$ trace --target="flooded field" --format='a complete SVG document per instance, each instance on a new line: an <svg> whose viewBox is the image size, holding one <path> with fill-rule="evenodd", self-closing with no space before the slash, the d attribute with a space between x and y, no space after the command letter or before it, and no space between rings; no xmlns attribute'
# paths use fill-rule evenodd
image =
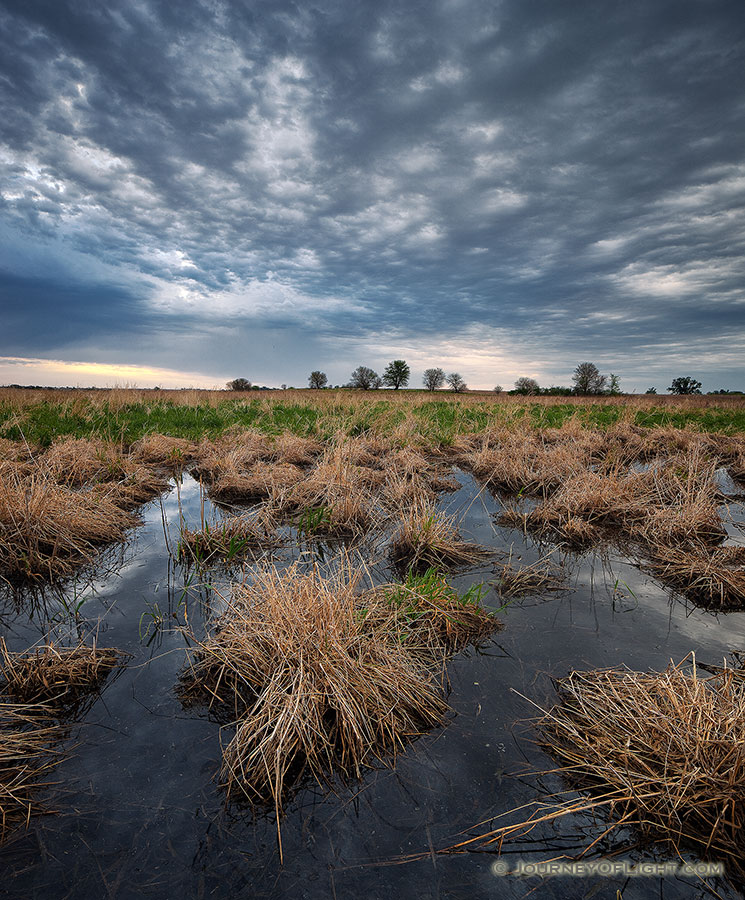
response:
<svg viewBox="0 0 745 900"><path fill-rule="evenodd" d="M274 809L227 800L219 776L223 752L236 728L203 706L181 704L178 687L195 642L229 602L232 582L242 580L269 558L280 571L295 563L302 571L332 572L343 549L365 569L369 584L385 584L401 577L387 550L399 524L380 520L370 532L321 538L307 523L277 525L277 543L226 569L179 562L177 548L184 528L198 530L245 510L244 506L216 507L189 473L170 480L170 490L141 507L142 524L127 531L127 542L104 549L94 563L58 583L2 589L1 629L10 651L24 651L50 637L70 646L84 638L127 655L117 673L70 724L58 747L63 757L38 795L46 810L0 849L3 896L43 898L226 897L525 897L538 886L540 897L710 897L709 884L723 897L742 896L725 882L690 875L557 877L544 880L494 872L495 859L515 870L519 864L575 858L592 845L586 859L670 862L670 852L640 848L634 829L611 831L602 812L556 818L497 848L476 840L462 854L438 852L504 824L503 813L516 823L568 784L551 771L558 764L540 748L531 720L558 701L553 681L571 672L621 666L640 672L659 671L695 652L696 662L717 666L745 647L745 612L701 608L661 584L621 542L603 541L588 549L532 535L525 522L539 501L486 489L483 479L456 465L450 470L456 483L437 493L436 512L454 516L461 536L489 553L450 572L449 581L459 592L483 583L482 600L504 626L451 658L443 674L449 711L444 724L407 743L392 765L377 764L358 779L321 786L309 779L287 798L281 822L281 860ZM719 510L726 532L720 547L745 545L745 511L735 482L719 469ZM514 597L499 587L507 565L520 569L549 558L560 581ZM517 503L522 517L504 525L504 511Z"/></svg>

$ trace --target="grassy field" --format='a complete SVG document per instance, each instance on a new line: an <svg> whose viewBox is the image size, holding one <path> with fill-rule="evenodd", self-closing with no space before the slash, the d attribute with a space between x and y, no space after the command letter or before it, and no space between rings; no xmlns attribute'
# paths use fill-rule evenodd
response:
<svg viewBox="0 0 745 900"><path fill-rule="evenodd" d="M701 607L721 611L745 609L745 546L727 540L727 525L739 527L745 468L745 399L738 397L527 398L484 393L293 391L238 394L214 391L56 391L6 389L0 390L0 577L14 585L63 583L83 567L95 566L102 547L123 542L141 523L137 507L169 490L169 480L188 472L223 513L192 531L183 525L175 559L200 571L263 551L333 539L341 552L355 551L334 576L258 566L234 591L227 609L210 634L190 636L196 651L180 687L192 700L228 704L239 727L224 756L223 780L229 793L282 809L284 797L307 775L324 784L332 771L355 780L370 761L393 756L410 738L441 723L447 709L438 679L451 652L500 626L475 593L457 594L446 578L493 559L493 550L464 540L455 517L441 513L437 498L460 487L453 468L469 474L500 503L493 526L538 545L547 556L531 567L497 566L496 592L502 597L563 584L559 573L546 562L549 554L613 548L657 580ZM708 783L657 815L663 832L678 815L694 821L700 807L711 805ZM741 723L742 695L727 694L711 715L726 733L720 742L731 756L731 720ZM32 680L41 661L60 655L46 650L29 662L0 665L7 683ZM698 768L698 755L709 747L691 725L694 740L680 751L680 777ZM629 808L629 822L649 822L669 786L663 775L649 805ZM382 561L396 581L377 590L361 589L367 568ZM711 846L730 856L740 848L732 833L718 833ZM730 780L730 770L717 762L706 778ZM706 812L704 837L710 841L720 825ZM26 793L8 801L16 812L30 804ZM600 783L607 777L591 759L586 770ZM600 708L616 682L601 679ZM738 811L736 825L745 820L745 799L735 796ZM561 739L574 722L562 717ZM640 720L654 715L640 705Z"/></svg>
<svg viewBox="0 0 745 900"><path fill-rule="evenodd" d="M251 428L273 436L284 432L327 440L340 432L351 437L367 434L396 435L400 442L449 447L457 437L515 423L527 423L536 428L561 427L571 419L584 426L607 428L622 422L648 428L663 426L734 435L745 430L745 397L698 396L632 396L589 398L542 397L534 398L489 393L429 394L417 391L280 391L260 394L217 391L144 391L131 389L55 391L0 388L0 436L44 448L61 436L96 437L126 446L153 432L193 440L218 437L231 427Z"/></svg>

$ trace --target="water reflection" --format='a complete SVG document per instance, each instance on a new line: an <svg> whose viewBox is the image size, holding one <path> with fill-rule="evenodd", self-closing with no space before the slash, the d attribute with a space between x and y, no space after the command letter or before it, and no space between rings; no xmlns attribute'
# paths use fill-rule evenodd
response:
<svg viewBox="0 0 745 900"><path fill-rule="evenodd" d="M559 778L535 776L553 764L536 744L527 720L536 713L532 703L551 704L555 698L552 680L576 669L624 665L638 670L659 669L695 650L701 660L717 663L731 651L745 648L745 613L712 614L671 595L618 551L609 549L577 555L552 552L567 569L568 591L514 599L499 614L505 626L484 649L461 652L448 667L448 698L453 710L448 725L417 740L398 758L394 771L381 766L356 784L306 789L290 801L282 826L285 866L279 866L274 818L265 811L226 806L215 778L231 730L217 725L204 710L183 710L175 690L186 658L185 619L196 632L224 607L231 579L250 574L250 568L199 572L174 562L181 522L191 527L225 514L201 495L199 485L187 476L169 494L143 508L143 522L126 546L105 552L101 568L52 589L1 590L1 625L13 649L24 649L53 628L58 635L97 631L103 643L133 654L124 672L108 686L71 737L76 752L57 769L60 784L51 800L60 814L36 822L28 833L0 851L8 896L43 898L290 897L525 897L538 882L491 874L492 855L432 856L429 849L447 846L491 818L564 788ZM452 580L462 590L477 582L494 582L494 560L528 564L548 551L521 533L495 524L502 503L460 471L460 491L442 497L439 507L458 517L463 537L493 548L494 558ZM686 898L708 896L696 879L551 879L540 886L540 897L604 896ZM528 840L505 848L509 859L536 860L579 850L604 832L603 821L576 818L540 828ZM325 565L336 556L340 544L291 539L276 557L277 564ZM372 581L392 578L381 536L351 550L369 563ZM619 833L596 849L622 846L633 837ZM495 609L505 603L493 589L484 596ZM424 852L424 858L401 866L400 856ZM623 858L640 858L632 847Z"/></svg>

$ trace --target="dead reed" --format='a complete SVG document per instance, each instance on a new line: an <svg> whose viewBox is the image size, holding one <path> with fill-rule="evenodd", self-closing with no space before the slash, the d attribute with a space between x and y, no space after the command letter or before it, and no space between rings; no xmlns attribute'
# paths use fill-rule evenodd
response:
<svg viewBox="0 0 745 900"><path fill-rule="evenodd" d="M660 546L655 548L649 559L642 563L642 567L664 583L688 597L701 606L724 610L741 609L745 608L745 547L721 547L712 551L705 548L688 549Z"/></svg>
<svg viewBox="0 0 745 900"><path fill-rule="evenodd" d="M62 735L64 727L51 721L51 712L40 705L32 706L11 702L0 701L0 843L5 842L19 828L28 827L32 816L43 810L36 798L37 793L44 787L49 785L49 775L62 757L51 748Z"/></svg>
<svg viewBox="0 0 745 900"><path fill-rule="evenodd" d="M152 433L144 436L133 444L131 454L134 459L145 464L166 468L172 471L177 471L183 468L196 457L197 449L195 442L180 438L156 433Z"/></svg>
<svg viewBox="0 0 745 900"><path fill-rule="evenodd" d="M117 480L125 476L127 469L125 458L119 446L103 441L68 437L54 442L39 461L56 482L70 486L80 486L96 482Z"/></svg>
<svg viewBox="0 0 745 900"><path fill-rule="evenodd" d="M566 588L566 574L562 568L551 563L549 557L544 557L530 564L521 566L514 566L510 561L499 565L494 569L497 577L495 586L501 596L512 597L531 594L562 590Z"/></svg>

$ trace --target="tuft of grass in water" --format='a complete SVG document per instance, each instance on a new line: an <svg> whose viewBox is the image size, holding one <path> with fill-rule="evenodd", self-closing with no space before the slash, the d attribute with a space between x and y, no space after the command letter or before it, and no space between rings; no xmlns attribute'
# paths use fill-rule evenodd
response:
<svg viewBox="0 0 745 900"><path fill-rule="evenodd" d="M451 846L445 852L498 849L512 839L519 841L542 824L552 824L564 816L606 813L611 822L605 834L617 828L634 828L644 843L657 843L681 859L683 850L691 849L707 859L723 862L729 879L745 881L742 836L745 825L745 757L741 751L745 737L745 681L742 670L723 669L711 677L700 677L694 657L690 673L672 663L664 673L641 673L618 668L574 673L556 683L560 702L535 721L542 745L560 764L552 773L570 781L571 798L536 802L534 811L526 820L524 809L501 813L514 821Z"/></svg>
<svg viewBox="0 0 745 900"><path fill-rule="evenodd" d="M0 571L10 577L36 579L57 577L71 574L76 568L92 561L101 545L124 540L128 530L140 521L108 499L91 493L75 491L41 475L34 475L24 479L4 479L0 484Z"/></svg>
<svg viewBox="0 0 745 900"><path fill-rule="evenodd" d="M211 524L206 521L200 530L191 530L182 525L177 549L177 561L202 567L218 562L229 565L238 560L266 549L276 547L279 543L275 522L268 509L264 508L250 514L226 518Z"/></svg>
<svg viewBox="0 0 745 900"><path fill-rule="evenodd" d="M552 564L548 558L544 557L528 565L520 566L514 566L509 562L497 566L495 570L497 577L495 586L501 596L512 597L566 589L566 575L562 569Z"/></svg>
<svg viewBox="0 0 745 900"><path fill-rule="evenodd" d="M449 517L437 512L424 497L416 497L409 510L402 518L391 542L389 553L395 564L401 568L421 572L431 567L444 568L472 565L487 556L489 551L475 544L464 541L458 533L454 516Z"/></svg>
<svg viewBox="0 0 745 900"><path fill-rule="evenodd" d="M53 643L46 643L23 653L13 653L9 651L3 638L0 638L0 677L4 682L4 690L17 702L28 705L44 704L46 708L69 713L77 708L85 695L101 687L111 671L119 665L124 656L119 650L81 643L73 647L57 646Z"/></svg>
<svg viewBox="0 0 745 900"><path fill-rule="evenodd" d="M452 588L445 578L436 568L432 567L419 574L411 570L402 584L386 585L379 589L385 601L396 613L402 626L401 640L410 642L413 634L421 644L423 632L429 632L424 646L445 646L450 653L502 627L493 614L482 605L484 584L473 584L462 594Z"/></svg>

